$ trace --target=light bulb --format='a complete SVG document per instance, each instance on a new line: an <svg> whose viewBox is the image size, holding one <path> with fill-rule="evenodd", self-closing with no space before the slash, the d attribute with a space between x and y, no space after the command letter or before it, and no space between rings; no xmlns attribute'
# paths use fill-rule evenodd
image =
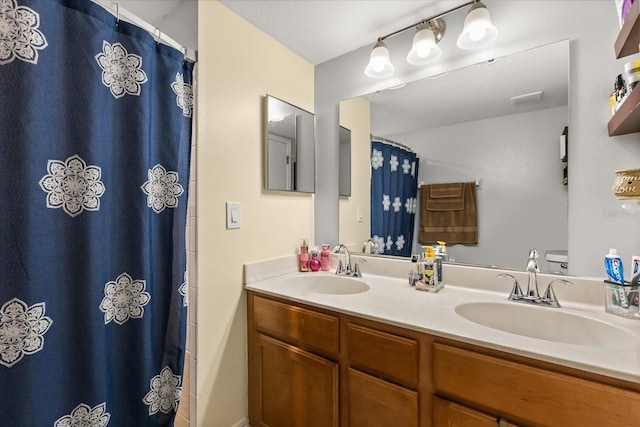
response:
<svg viewBox="0 0 640 427"><path fill-rule="evenodd" d="M420 58L424 58L428 56L431 51L431 46L428 42L424 41L422 41L415 45L414 48L416 53Z"/></svg>
<svg viewBox="0 0 640 427"><path fill-rule="evenodd" d="M414 35L412 47L407 57L407 61L411 64L416 65L423 65L436 59L440 56L441 52L440 48L436 45L435 35L432 29L425 25L422 25L417 28L416 34Z"/></svg>
<svg viewBox="0 0 640 427"><path fill-rule="evenodd" d="M485 5L478 0L471 8L465 19L464 28L457 41L458 48L467 49L471 49L485 47L497 37L498 31L491 22L490 15Z"/></svg>
<svg viewBox="0 0 640 427"><path fill-rule="evenodd" d="M378 41L374 47L370 56L370 60L364 71L365 75L372 78L383 78L391 76L394 72L394 68L390 60L388 50L382 41Z"/></svg>
<svg viewBox="0 0 640 427"><path fill-rule="evenodd" d="M470 30L469 33L469 38L474 41L478 41L482 39L485 35L487 30L483 27L477 26L476 27Z"/></svg>
<svg viewBox="0 0 640 427"><path fill-rule="evenodd" d="M372 63L372 69L377 73L381 72L384 68L384 64L382 61L378 60L374 60Z"/></svg>

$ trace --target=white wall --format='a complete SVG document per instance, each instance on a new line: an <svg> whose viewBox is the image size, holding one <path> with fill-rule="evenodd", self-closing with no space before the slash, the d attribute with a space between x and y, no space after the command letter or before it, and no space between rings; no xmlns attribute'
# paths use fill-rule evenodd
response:
<svg viewBox="0 0 640 427"><path fill-rule="evenodd" d="M625 59L615 60L613 45L619 29L615 3L609 0L500 1L486 0L486 4L501 34L491 48L474 52L463 52L454 45L464 18L463 12L449 15L447 33L440 44L444 54L436 64L427 68L411 67L404 59L412 34L403 35L390 39L388 45L396 70L395 77L382 81L370 79L363 74L372 46L367 46L316 66L315 79L318 133L324 136L323 143L337 147L337 135L333 137L332 130L340 101L405 81L411 81L448 69L452 69L564 39L570 39L570 67L569 126L571 130L569 148L569 238L570 273L604 277L602 257L610 247L615 247L626 258L640 251L640 230L640 215L627 215L611 191L615 170L638 167L640 163L640 133L610 138L606 127L609 117L608 97L616 75L622 72ZM316 197L316 236L338 239L337 221L317 217L326 206L328 215L338 209L337 185L334 195L332 186L322 187ZM330 170L337 166L337 148L333 157L329 148L319 164L320 169Z"/></svg>
<svg viewBox="0 0 640 427"><path fill-rule="evenodd" d="M457 262L506 266L525 266L527 253L534 246L543 256L547 249L567 249L567 189L562 183L564 165L560 160L559 137L567 123L567 107L554 108L396 135L390 137L411 147L420 157L419 182L426 184L482 180L481 188L477 190L478 226L478 245L448 245L450 257ZM416 232L413 253L419 253Z"/></svg>
<svg viewBox="0 0 640 427"><path fill-rule="evenodd" d="M369 158L370 146L370 104L366 99L359 97L340 102L340 125L351 130L351 197L340 197L339 206L340 211L339 226L339 241L344 244L351 250L361 251L363 243L370 237L370 182L371 170Z"/></svg>
<svg viewBox="0 0 640 427"><path fill-rule="evenodd" d="M276 192L263 190L264 95L270 94L312 112L314 104L314 67L310 64L233 13L216 1L200 1L198 30L199 46L197 157L197 261L198 265L197 314L197 425L204 427L227 427L237 425L247 417L247 372L246 302L243 287L243 263L294 254L302 238L313 238L313 195L307 194ZM242 224L240 229L226 230L225 201L241 202Z"/></svg>

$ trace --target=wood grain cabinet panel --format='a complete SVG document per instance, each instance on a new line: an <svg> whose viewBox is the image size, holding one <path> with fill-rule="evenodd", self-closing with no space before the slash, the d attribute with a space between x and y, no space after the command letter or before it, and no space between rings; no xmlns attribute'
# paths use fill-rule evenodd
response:
<svg viewBox="0 0 640 427"><path fill-rule="evenodd" d="M446 345L435 343L433 353L433 379L436 393L446 395L492 413L496 413L510 419L527 421L527 425L562 426L627 427L640 424L640 393L622 389L591 381L494 357Z"/></svg>
<svg viewBox="0 0 640 427"><path fill-rule="evenodd" d="M339 425L338 379L338 365L335 363L274 339L258 334L256 348L258 361L257 370L259 388L257 392L258 402L258 418L262 427L330 427Z"/></svg>
<svg viewBox="0 0 640 427"><path fill-rule="evenodd" d="M405 427L419 427L419 414L418 393L393 384L350 368L347 375L348 389L349 427L388 427L392 426Z"/></svg>
<svg viewBox="0 0 640 427"><path fill-rule="evenodd" d="M339 349L339 319L336 317L312 311L302 308L256 296L253 301L255 326L257 330L295 344L305 347L310 347L337 356Z"/></svg>
<svg viewBox="0 0 640 427"><path fill-rule="evenodd" d="M419 352L418 341L354 324L350 322L347 326L347 351L349 361L356 366L387 376L404 383L414 386L418 384Z"/></svg>
<svg viewBox="0 0 640 427"><path fill-rule="evenodd" d="M511 423L504 419L497 418L456 403L443 399L434 396L433 401L433 427L519 427Z"/></svg>

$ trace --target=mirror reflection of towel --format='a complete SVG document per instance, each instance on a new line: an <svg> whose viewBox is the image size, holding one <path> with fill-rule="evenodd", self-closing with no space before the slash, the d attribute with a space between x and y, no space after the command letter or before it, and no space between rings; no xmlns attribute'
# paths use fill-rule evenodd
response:
<svg viewBox="0 0 640 427"><path fill-rule="evenodd" d="M456 243L477 244L478 240L476 194L475 182L461 182L457 183L433 184L420 186L420 216L419 239L420 243L432 243L440 240L448 243Z"/></svg>

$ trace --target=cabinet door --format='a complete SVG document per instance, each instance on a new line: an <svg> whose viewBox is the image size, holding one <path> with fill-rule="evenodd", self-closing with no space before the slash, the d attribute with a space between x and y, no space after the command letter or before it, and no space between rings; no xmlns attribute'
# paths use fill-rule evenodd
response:
<svg viewBox="0 0 640 427"><path fill-rule="evenodd" d="M278 427L317 427L338 426L338 365L335 363L274 339L258 334L256 340L258 387L258 415L261 426Z"/></svg>
<svg viewBox="0 0 640 427"><path fill-rule="evenodd" d="M348 374L348 395L349 427L387 427L391 426L406 427L418 427L418 393L366 374L349 367Z"/></svg>
<svg viewBox="0 0 640 427"><path fill-rule="evenodd" d="M506 420L490 416L472 409L434 396L433 401L433 427L518 427L514 424L510 423Z"/></svg>

